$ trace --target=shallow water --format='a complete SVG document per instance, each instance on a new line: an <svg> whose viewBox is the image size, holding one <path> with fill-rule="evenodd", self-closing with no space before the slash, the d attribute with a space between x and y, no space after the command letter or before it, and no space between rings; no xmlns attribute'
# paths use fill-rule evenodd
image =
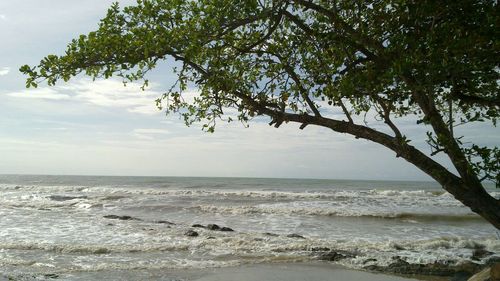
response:
<svg viewBox="0 0 500 281"><path fill-rule="evenodd" d="M314 259L313 248L341 249L360 253L357 258L342 260L342 264L355 269L370 264L388 264L395 255L416 263L440 261L459 262L471 259L473 248L483 246L491 252L500 253L500 243L494 228L439 188L436 184L425 182L396 182L274 179L219 178L103 177L62 176L0 176L0 270L7 275L31 273L41 275L55 272L67 280L75 280L90 272L96 276L115 271L147 272L161 270L213 268L267 262L308 261ZM195 223L205 225L210 223L233 228L235 232L223 232L191 227ZM107 215L132 216L132 220L108 219ZM189 237L184 234L190 229L197 230L199 237ZM305 239L287 237L288 233L302 235ZM498 198L500 194L493 189L492 194Z"/></svg>

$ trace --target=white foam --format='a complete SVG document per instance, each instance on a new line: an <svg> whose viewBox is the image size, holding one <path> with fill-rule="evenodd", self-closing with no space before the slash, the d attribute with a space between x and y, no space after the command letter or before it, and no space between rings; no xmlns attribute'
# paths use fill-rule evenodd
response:
<svg viewBox="0 0 500 281"><path fill-rule="evenodd" d="M364 217L397 218L413 220L418 219L452 219L456 218L469 219L477 219L480 217L460 205L456 208L447 210L438 209L439 206L437 202L435 207L430 209L428 204L419 205L417 200L408 206L403 204L399 206L395 204L389 205L369 203L365 204L361 204L362 200L356 202L340 201L314 201L259 204L258 205L238 206L211 205L205 204L194 207L203 212L238 215L255 214L272 214L295 215L320 216Z"/></svg>
<svg viewBox="0 0 500 281"><path fill-rule="evenodd" d="M311 249L319 247L359 252L359 257L342 261L347 265L360 268L369 257L377 258L377 264L389 263L392 257L398 255L411 262L431 262L436 260L469 261L473 249L478 244L484 245L488 251L500 252L500 241L492 237L484 235L486 227L480 231L466 230L459 234L450 232L442 226L429 228L432 233L424 233L423 237L435 237L431 239L414 239L421 234L412 234L410 230L431 225L420 224L423 219L442 216L444 218L478 218L450 195L442 191L417 190L413 191L395 190L328 190L311 192L207 189L166 189L111 186L22 186L0 185L0 214L6 218L0 225L6 229L0 232L0 249L8 253L49 253L49 256L68 257L69 270L137 269L168 268L197 268L226 266L249 262L312 259ZM323 222L331 222L333 216L399 218L380 232L387 236L368 233L363 228L330 233L336 226L325 228L303 224ZM240 232L227 233L196 229L201 236L193 238L184 236L190 221L202 218L204 223L212 219L240 221L241 225L263 222L263 225L249 225ZM146 214L147 206L170 221L168 215L182 213L180 223L169 227L147 221L124 221L104 219L103 215L116 213L134 216ZM33 265L34 261L15 256L0 255L0 264L18 264ZM298 239L285 236L297 228L308 239ZM250 231L277 231L282 236L272 237ZM62 266L55 261L45 262L35 265L41 267ZM54 199L54 195L61 196L60 201ZM357 234L361 234L358 239L350 237ZM499 196L500 192L493 192L494 196Z"/></svg>
<svg viewBox="0 0 500 281"><path fill-rule="evenodd" d="M346 197L356 197L365 196L374 198L397 197L435 197L443 195L446 191L439 191L417 190L412 191L398 190L379 190L375 189L367 190L338 190L334 189L327 191L294 192L286 191L250 190L200 189L173 189L151 188L143 187L139 188L129 187L105 186L87 187L89 186L26 186L0 185L0 190L19 191L30 191L40 193L61 193L100 194L117 195L115 194L132 195L158 195L181 196L202 197L206 196L255 198L282 199L332 199ZM496 192L498 197L500 192Z"/></svg>

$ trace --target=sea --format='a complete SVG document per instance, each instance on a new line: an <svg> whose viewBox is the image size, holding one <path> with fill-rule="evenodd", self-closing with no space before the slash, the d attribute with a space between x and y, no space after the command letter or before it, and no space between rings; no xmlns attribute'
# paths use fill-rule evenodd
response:
<svg viewBox="0 0 500 281"><path fill-rule="evenodd" d="M480 263L485 261L473 257L473 249L482 248L496 255L500 250L499 232L494 227L462 205L434 182L241 178L161 177L3 175L0 175L0 278L31 276L36 279L81 280L112 280L112 276L133 276L130 280L150 280L153 272L215 268L267 263L300 263L317 260L319 251L334 250L352 252L356 255L335 262L355 270L370 265L388 265L397 257L411 263L430 263L435 262L458 263L469 261ZM500 192L491 186L488 190L495 198L500 198Z"/></svg>

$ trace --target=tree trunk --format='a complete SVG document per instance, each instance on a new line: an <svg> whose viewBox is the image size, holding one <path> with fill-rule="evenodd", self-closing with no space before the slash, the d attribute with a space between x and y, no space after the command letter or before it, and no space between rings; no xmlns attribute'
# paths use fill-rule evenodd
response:
<svg viewBox="0 0 500 281"><path fill-rule="evenodd" d="M280 123L284 121L289 121L304 124L311 124L329 128L337 132L350 134L358 138L362 138L382 145L393 151L400 157L411 163L438 182L447 191L466 206L489 222L498 229L500 229L500 201L488 194L481 184L466 184L463 179L450 172L449 170L413 146L401 142L396 138L386 134L367 127L348 122L321 117L278 112L264 108L261 109L270 117L280 119Z"/></svg>
<svg viewBox="0 0 500 281"><path fill-rule="evenodd" d="M467 187L462 184L457 187L453 186L443 185L443 188L450 192L454 197L465 205L469 207L472 211L478 214L489 222L498 229L500 229L500 201L491 196L485 189L481 188L479 189L477 188L473 190Z"/></svg>

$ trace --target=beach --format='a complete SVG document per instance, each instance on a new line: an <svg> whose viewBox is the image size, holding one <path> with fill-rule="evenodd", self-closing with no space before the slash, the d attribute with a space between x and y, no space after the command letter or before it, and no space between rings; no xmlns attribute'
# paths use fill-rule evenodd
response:
<svg viewBox="0 0 500 281"><path fill-rule="evenodd" d="M409 280L402 277L390 277L369 272L397 273L420 279L422 271L450 277L462 269L473 271L499 257L500 243L494 228L439 188L434 182L421 182L226 178L120 177L75 176L6 176L0 176L0 276L21 280L29 278L68 280L355 280ZM492 189L492 194L498 197L499 193Z"/></svg>
<svg viewBox="0 0 500 281"><path fill-rule="evenodd" d="M115 271L107 272L104 280L156 280L179 281L231 281L235 280L256 281L301 281L305 280L312 281L323 281L327 280L336 281L399 281L422 280L418 278L408 278L383 274L378 274L349 269L339 266L322 263L287 263L269 264L247 265L242 266L210 269L170 270L171 271L160 270L140 271L136 272L124 271ZM103 280L103 273L88 272L72 276L72 280ZM446 280L437 278L432 280Z"/></svg>

